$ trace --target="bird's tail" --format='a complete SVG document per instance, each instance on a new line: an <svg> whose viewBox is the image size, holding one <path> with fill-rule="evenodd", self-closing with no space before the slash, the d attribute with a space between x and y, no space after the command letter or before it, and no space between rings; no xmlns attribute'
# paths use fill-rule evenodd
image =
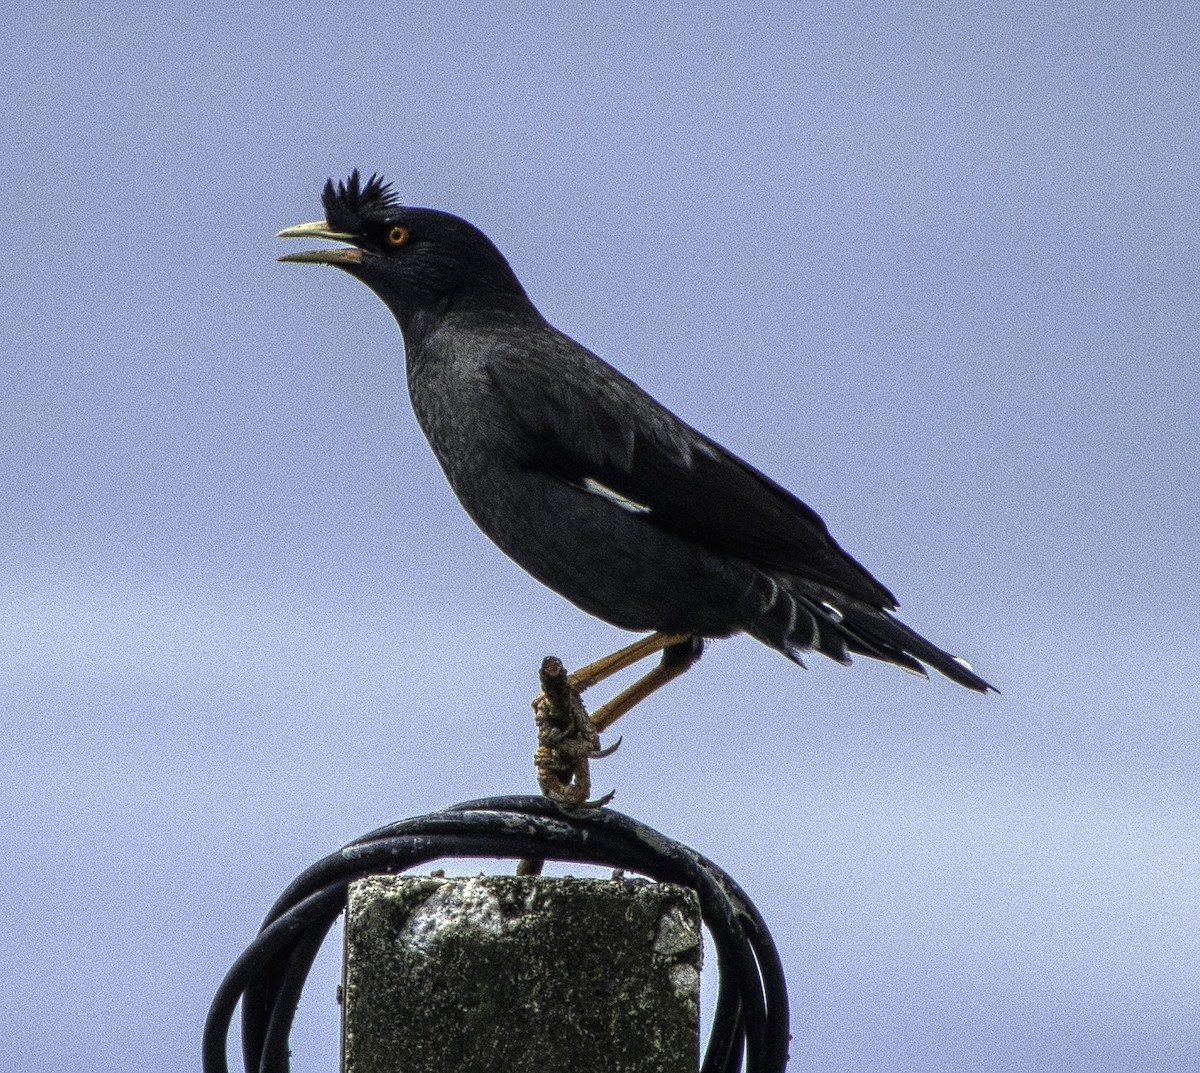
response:
<svg viewBox="0 0 1200 1073"><path fill-rule="evenodd" d="M981 692L997 691L963 660L944 651L899 621L887 610L856 600L837 597L800 578L773 578L763 573L750 599L759 606L745 632L802 664L802 652L815 651L842 664L850 663L850 652L890 663L925 678L929 667L964 687Z"/></svg>

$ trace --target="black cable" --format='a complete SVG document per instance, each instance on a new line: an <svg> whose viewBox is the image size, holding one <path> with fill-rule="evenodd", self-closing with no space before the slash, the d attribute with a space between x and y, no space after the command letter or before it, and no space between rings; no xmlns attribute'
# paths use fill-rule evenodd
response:
<svg viewBox="0 0 1200 1073"><path fill-rule="evenodd" d="M232 966L214 996L203 1035L203 1073L228 1073L227 1044L234 1011L241 1002L243 1063L246 1073L289 1073L288 1038L305 982L320 946L346 904L349 883L368 875L403 871L443 858L539 858L612 867L695 890L717 957L717 998L701 1073L739 1073L744 1063L748 1073L782 1073L786 1066L789 1035L786 985L778 955L762 917L741 888L726 872L693 850L620 813L608 809L566 810L544 797L516 796L465 802L434 813L389 824L358 839L312 865L293 881L268 913L256 938Z"/></svg>

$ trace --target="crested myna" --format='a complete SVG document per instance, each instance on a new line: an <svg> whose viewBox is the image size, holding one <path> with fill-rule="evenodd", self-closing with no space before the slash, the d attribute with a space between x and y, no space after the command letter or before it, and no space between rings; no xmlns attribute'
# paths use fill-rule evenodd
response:
<svg viewBox="0 0 1200 1073"><path fill-rule="evenodd" d="M592 715L599 729L698 659L705 639L746 633L798 663L808 650L845 664L857 653L924 675L927 666L976 692L992 688L964 662L934 645L893 617L897 603L891 592L837 544L818 515L787 490L675 416L626 377L542 318L496 245L471 224L446 212L403 205L379 176L362 182L356 170L346 182L326 182L323 193L325 220L284 229L279 237L336 240L347 247L290 254L281 261L333 265L369 286L391 310L403 335L408 387L417 419L462 506L484 533L524 570L587 612L619 627L653 635L574 674L571 682L581 689L643 657L662 651L660 666Z"/></svg>

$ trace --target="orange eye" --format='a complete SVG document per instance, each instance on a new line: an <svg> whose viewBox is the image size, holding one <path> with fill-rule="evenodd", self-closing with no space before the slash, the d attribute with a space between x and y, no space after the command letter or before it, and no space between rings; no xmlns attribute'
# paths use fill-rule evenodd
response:
<svg viewBox="0 0 1200 1073"><path fill-rule="evenodd" d="M389 245L396 247L402 246L408 241L409 235L409 229L398 225L391 228L387 234L386 239Z"/></svg>

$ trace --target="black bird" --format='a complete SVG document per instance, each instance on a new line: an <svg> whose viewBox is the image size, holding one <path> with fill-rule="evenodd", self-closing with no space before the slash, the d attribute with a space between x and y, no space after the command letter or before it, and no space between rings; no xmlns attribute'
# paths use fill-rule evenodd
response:
<svg viewBox="0 0 1200 1073"><path fill-rule="evenodd" d="M356 170L346 182L324 184L325 220L284 229L278 237L335 240L351 247L290 254L280 261L334 265L369 286L391 310L403 335L409 391L415 415L462 506L488 537L528 573L585 611L621 628L655 634L572 675L579 689L660 650L661 665L592 716L600 729L700 658L704 640L744 632L798 663L810 649L846 665L858 653L924 675L926 666L977 692L993 689L964 662L937 647L893 617L894 595L836 543L819 515L785 489L679 419L618 371L542 318L498 248L475 226L447 212L405 206L379 175L362 182Z"/></svg>

